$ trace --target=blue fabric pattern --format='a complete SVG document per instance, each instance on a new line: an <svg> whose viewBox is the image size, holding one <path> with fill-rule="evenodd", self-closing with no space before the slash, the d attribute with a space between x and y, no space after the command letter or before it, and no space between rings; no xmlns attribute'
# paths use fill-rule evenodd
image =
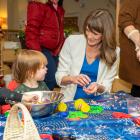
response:
<svg viewBox="0 0 140 140"><path fill-rule="evenodd" d="M99 64L99 58L96 58L95 61L94 61L90 64L88 64L86 57L85 55L84 61L82 66L81 71L81 72L79 73L84 74L90 77L91 81L92 82L96 82L97 81L97 77ZM86 94L83 90L83 87L79 85L77 85L77 89L75 95L74 100L81 98L89 98L87 99L92 98L96 97L94 95L90 95Z"/></svg>
<svg viewBox="0 0 140 140"><path fill-rule="evenodd" d="M107 94L100 96L93 101L88 99L85 101L87 102L91 105L99 105L104 107L104 112L100 114L90 114L86 113L90 116L86 119L82 119L78 121L69 121L66 117L62 117L59 113L57 113L49 117L34 119L34 121L38 129L39 133L42 133L51 134L56 137L61 138L76 138L76 140L140 140L140 128L135 125L131 119L117 119L112 117L112 112L114 111L118 111L127 113L127 108L126 99L131 98L133 97L128 94L126 94L122 92L119 92L114 95L109 95ZM2 139L5 123L6 118L4 116L0 116L0 139ZM69 112L70 111L76 110L74 108L74 102L68 102L67 104Z"/></svg>

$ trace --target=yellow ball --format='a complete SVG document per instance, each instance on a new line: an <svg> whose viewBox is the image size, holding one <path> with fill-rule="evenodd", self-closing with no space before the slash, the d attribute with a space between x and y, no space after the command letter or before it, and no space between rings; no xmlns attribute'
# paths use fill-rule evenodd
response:
<svg viewBox="0 0 140 140"><path fill-rule="evenodd" d="M67 106L64 102L60 102L62 103L59 103L58 107L58 111L63 112L65 112L67 110Z"/></svg>
<svg viewBox="0 0 140 140"><path fill-rule="evenodd" d="M74 106L76 110L80 110L83 103L84 103L86 102L82 99L77 99L76 101L75 99Z"/></svg>
<svg viewBox="0 0 140 140"><path fill-rule="evenodd" d="M84 112L89 112L90 111L90 107L87 103L83 103L81 107L81 111Z"/></svg>

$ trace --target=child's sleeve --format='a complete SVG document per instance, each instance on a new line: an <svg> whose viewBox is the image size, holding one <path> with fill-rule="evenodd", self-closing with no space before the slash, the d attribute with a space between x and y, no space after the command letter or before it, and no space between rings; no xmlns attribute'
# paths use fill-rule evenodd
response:
<svg viewBox="0 0 140 140"><path fill-rule="evenodd" d="M17 102L21 102L22 98L23 95L21 94L19 94L13 91L11 91L8 89L4 88L0 88L0 97L3 98L3 99L8 101L9 102L13 101Z"/></svg>
<svg viewBox="0 0 140 140"><path fill-rule="evenodd" d="M7 87L9 90L13 91L19 86L19 82L18 84L15 80L14 80L10 81L10 82Z"/></svg>

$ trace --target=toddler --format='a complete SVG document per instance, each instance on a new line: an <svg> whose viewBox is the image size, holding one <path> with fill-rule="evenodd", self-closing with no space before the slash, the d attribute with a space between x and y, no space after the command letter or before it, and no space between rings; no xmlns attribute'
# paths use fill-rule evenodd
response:
<svg viewBox="0 0 140 140"><path fill-rule="evenodd" d="M13 77L19 84L19 86L14 90L18 93L22 93L32 91L49 90L45 82L44 81L45 76L47 72L47 70L46 66L48 62L47 63L47 59L41 52L33 50L23 50L18 54L17 58L14 63L13 66L12 73L13 71Z"/></svg>

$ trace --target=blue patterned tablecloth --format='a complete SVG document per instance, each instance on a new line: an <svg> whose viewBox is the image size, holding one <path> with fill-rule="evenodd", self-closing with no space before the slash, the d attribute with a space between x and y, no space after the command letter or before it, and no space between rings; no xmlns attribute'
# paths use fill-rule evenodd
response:
<svg viewBox="0 0 140 140"><path fill-rule="evenodd" d="M70 139L87 140L140 140L140 128L135 125L131 119L116 119L112 117L112 112L117 111L127 113L127 106L126 99L131 98L133 98L128 94L126 94L122 92L119 92L114 95L109 96L107 95L103 95L99 97L96 98L96 102L95 102L91 100L86 101L91 105L94 104L98 105L102 105L104 109L103 113L94 115L92 114L87 114L90 116L86 119L82 119L78 121L69 121L67 118L63 117L58 113L51 116L42 118L34 119L36 125L38 129L39 133L44 133L51 134L58 138L62 137L66 137ZM2 139L3 132L5 123L5 117L1 116L0 117L0 139ZM68 102L70 103L67 103L69 111L70 110L74 110L73 102Z"/></svg>

